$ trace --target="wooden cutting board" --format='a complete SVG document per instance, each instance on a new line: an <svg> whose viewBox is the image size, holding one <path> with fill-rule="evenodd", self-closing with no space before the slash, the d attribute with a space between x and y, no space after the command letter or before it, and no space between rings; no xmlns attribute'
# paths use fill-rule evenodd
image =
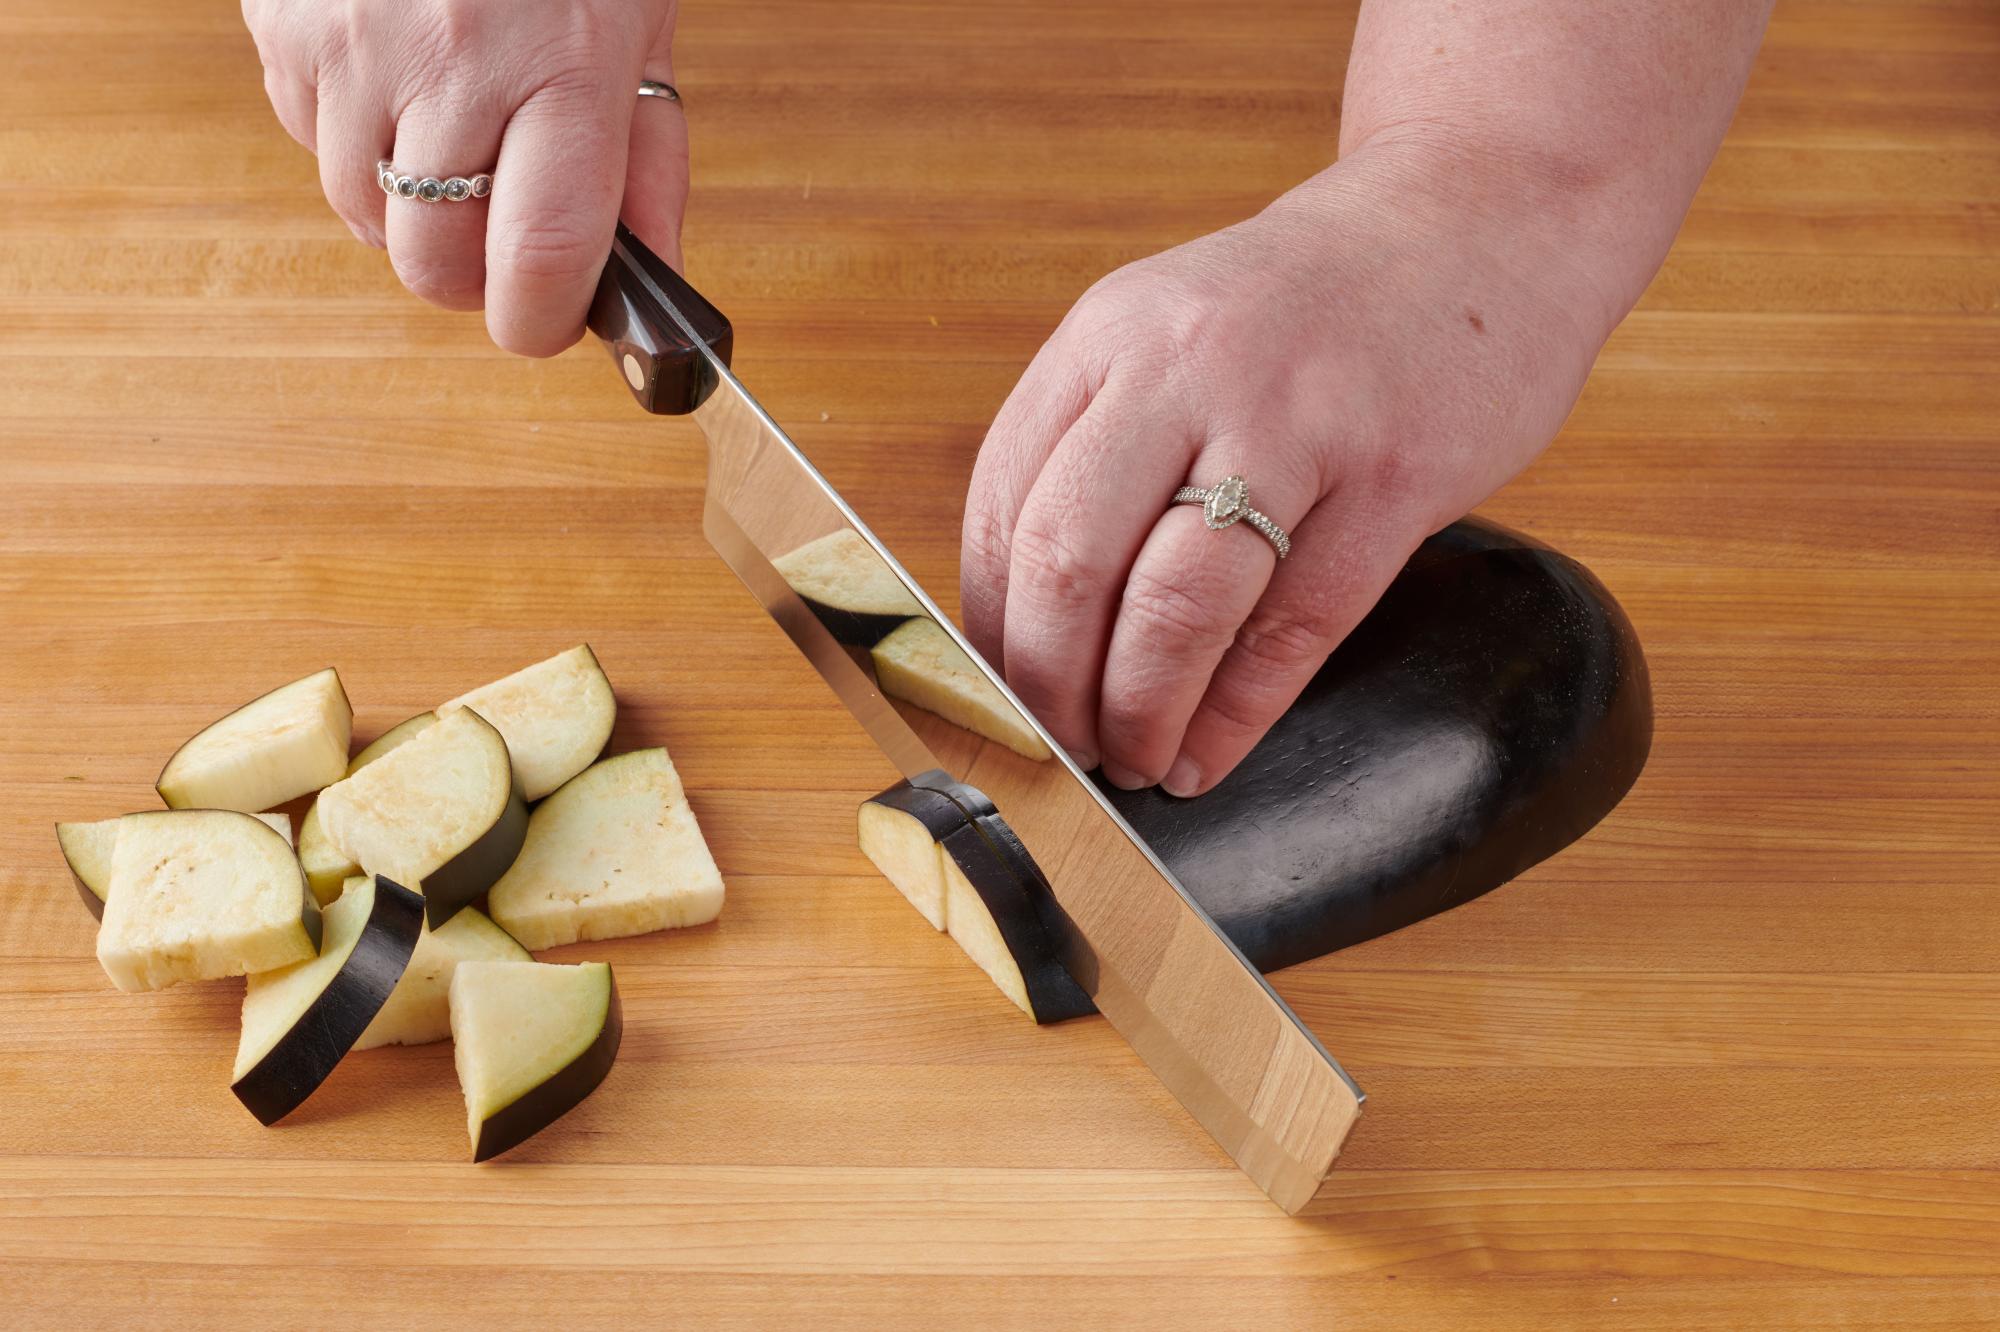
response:
<svg viewBox="0 0 2000 1332"><path fill-rule="evenodd" d="M1414 928L1278 975L1277 985L1372 1093L1327 1206L1301 1221L1276 1214L1098 1021L1032 1029L875 877L852 843L853 804L894 776L699 540L696 437L638 415L595 351L530 365L492 352L474 319L422 309L318 201L314 164L270 119L235 5L190 0L10 0L0 11L0 1306L10 1327L679 1325L782 1327L1272 1326L1794 1326L2000 1319L2000 289L2000 14L1991 3L1783 3L1743 112L1663 276L1608 350L1564 437L1487 511L1586 561L1624 602L1648 648L1660 718L1650 767L1631 797L1588 839L1501 892ZM1352 4L1097 0L1032 6L688 0L679 60L697 154L689 265L738 325L742 373L933 589L954 586L959 495L985 422L1066 304L1109 267L1242 217L1328 157ZM624 1055L599 1094L514 1159L471 1168L447 1046L354 1057L292 1123L262 1130L228 1096L235 985L123 997L103 983L49 824L144 805L157 765L195 725L274 682L338 663L368 734L481 680L587 638L621 690L617 746L669 745L730 886L716 927L564 951L614 963L627 999Z"/></svg>

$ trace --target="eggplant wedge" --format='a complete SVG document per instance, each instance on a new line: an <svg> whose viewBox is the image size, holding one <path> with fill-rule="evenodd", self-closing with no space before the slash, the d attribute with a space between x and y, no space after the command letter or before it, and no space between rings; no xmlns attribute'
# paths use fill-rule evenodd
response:
<svg viewBox="0 0 2000 1332"><path fill-rule="evenodd" d="M772 562L777 571L839 643L870 648L905 622L926 612L868 543L854 530L844 527L792 551Z"/></svg>
<svg viewBox="0 0 2000 1332"><path fill-rule="evenodd" d="M724 901L724 885L666 749L632 751L597 763L551 794L533 811L521 853L488 895L488 910L496 923L531 950L586 940L602 940L706 923L716 918Z"/></svg>
<svg viewBox="0 0 2000 1332"><path fill-rule="evenodd" d="M870 653L881 692L916 706L1034 760L1044 762L1053 756L1040 736L1022 722L1017 712L938 624L927 618L912 619L873 646Z"/></svg>
<svg viewBox="0 0 2000 1332"><path fill-rule="evenodd" d="M960 948L1017 1007L1041 1024L1060 1021L1094 1011L1094 1005L1065 968L1041 912L1059 910L1032 860L984 794L935 772L935 789L904 781L864 803L860 821L861 848L929 920L944 929ZM924 908L934 901L942 921Z"/></svg>
<svg viewBox="0 0 2000 1332"><path fill-rule="evenodd" d="M312 957L319 949L322 918L290 845L270 824L242 812L213 810L170 810L130 814L119 820L96 949L98 960L117 988L126 991L154 990L185 980L213 979L273 970Z"/></svg>
<svg viewBox="0 0 2000 1332"><path fill-rule="evenodd" d="M272 1125L303 1103L321 1084L374 1021L394 991L416 948L423 921L423 902L419 896L383 877L352 884L325 912L325 944L317 956L279 970L250 976L246 989L231 1091L262 1124Z"/></svg>
<svg viewBox="0 0 2000 1332"><path fill-rule="evenodd" d="M369 873L422 889L430 924L435 928L482 894L505 873L522 846L527 824L526 806L501 733L473 710L461 708L320 794L317 805L322 829L336 850Z"/></svg>
<svg viewBox="0 0 2000 1332"><path fill-rule="evenodd" d="M404 971L388 999L353 1046L356 1051L388 1045L421 1045L450 1038L448 993L451 978L460 962L479 960L533 961L528 951L477 908L466 907L440 928L425 928ZM345 892L369 881L363 876L350 881Z"/></svg>
<svg viewBox="0 0 2000 1332"><path fill-rule="evenodd" d="M338 780L345 768L351 737L352 711L336 671L328 668L281 687L224 716L187 741L167 762L155 786L169 808L209 808L254 813L272 808Z"/></svg>
<svg viewBox="0 0 2000 1332"><path fill-rule="evenodd" d="M300 822L298 848L301 865L316 896L323 907L337 898L347 880L361 873L361 868L336 849L323 831L316 799ZM344 776L350 776L410 740L436 722L436 714L425 712L409 718L386 731L363 749L346 765Z"/></svg>
<svg viewBox="0 0 2000 1332"><path fill-rule="evenodd" d="M579 646L446 702L437 709L439 719L468 708L478 712L504 736L526 800L539 800L585 769L600 756L611 738L617 705L609 682L588 644Z"/></svg>
<svg viewBox="0 0 2000 1332"><path fill-rule="evenodd" d="M614 1062L622 1033L622 1017L615 980L607 963L587 963L568 966L518 961L465 961L457 966L450 984L449 1007L456 1070L466 1100L473 1161L486 1161L521 1143L568 1112L600 1084Z"/></svg>
<svg viewBox="0 0 2000 1332"><path fill-rule="evenodd" d="M58 842L81 899L94 917L102 919L104 899L108 889L120 817L88 822L66 822L55 825ZM291 830L288 817L281 812L256 814L251 816L270 826L291 844Z"/></svg>

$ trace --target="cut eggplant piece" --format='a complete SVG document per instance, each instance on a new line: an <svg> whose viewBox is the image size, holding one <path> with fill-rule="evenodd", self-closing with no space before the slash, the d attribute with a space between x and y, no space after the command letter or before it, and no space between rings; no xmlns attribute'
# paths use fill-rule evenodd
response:
<svg viewBox="0 0 2000 1332"><path fill-rule="evenodd" d="M469 707L490 722L505 738L526 799L534 801L548 794L593 763L609 743L617 710L611 687L589 645L581 645L445 703L436 710L440 719Z"/></svg>
<svg viewBox="0 0 2000 1332"><path fill-rule="evenodd" d="M936 772L936 788L903 781L861 806L861 849L933 924L944 930L1010 1000L1038 1022L1054 1022L1094 1011L1094 1005L1062 964L1040 910L1057 910L1039 871L984 794Z"/></svg>
<svg viewBox="0 0 2000 1332"><path fill-rule="evenodd" d="M838 642L869 648L910 619L926 613L915 597L867 542L854 530L844 527L773 560L773 566Z"/></svg>
<svg viewBox="0 0 2000 1332"><path fill-rule="evenodd" d="M298 841L300 863L317 898L323 906L336 899L348 878L361 874L361 868L333 846L322 828L316 799L301 820ZM435 723L436 714L425 712L407 719L391 728L365 747L347 764L344 776L350 776L407 742Z"/></svg>
<svg viewBox="0 0 2000 1332"><path fill-rule="evenodd" d="M169 808L206 808L253 813L269 809L337 781L345 769L351 736L351 708L336 671L328 668L278 688L209 725L171 756L155 786Z"/></svg>
<svg viewBox="0 0 2000 1332"><path fill-rule="evenodd" d="M247 983L231 1090L261 1123L270 1125L291 1112L316 1090L377 1017L397 985L417 945L423 921L423 902L417 895L384 877L353 883L325 913L325 944L317 956L279 970L251 976Z"/></svg>
<svg viewBox="0 0 2000 1332"><path fill-rule="evenodd" d="M287 841L268 823L238 811L171 810L131 814L119 820L95 953L115 985L123 991L156 990L183 980L212 979L272 970L312 957L322 936L319 909Z"/></svg>
<svg viewBox="0 0 2000 1332"><path fill-rule="evenodd" d="M388 999L352 1048L362 1050L388 1045L420 1045L450 1038L448 994L451 978L460 962L480 960L533 961L528 951L477 908L466 907L438 929L424 928L406 968ZM369 882L363 877L352 880L345 891L352 892L355 885Z"/></svg>
<svg viewBox="0 0 2000 1332"><path fill-rule="evenodd" d="M539 950L579 941L608 939L706 923L720 914L725 888L666 749L654 748L620 755L594 765L552 794L534 810L521 854L489 894L488 909L494 920L526 947Z"/></svg>
<svg viewBox="0 0 2000 1332"><path fill-rule="evenodd" d="M859 848L932 926L941 932L947 930L947 904L938 844L966 822L963 813L947 797L901 783L860 804L858 815Z"/></svg>
<svg viewBox="0 0 2000 1332"><path fill-rule="evenodd" d="M923 709L1033 760L1045 761L1053 757L1047 745L939 625L927 617L911 620L875 645L871 654L878 682L883 693Z"/></svg>
<svg viewBox="0 0 2000 1332"><path fill-rule="evenodd" d="M322 828L333 848L368 872L422 889L429 921L435 928L482 894L505 873L521 847L527 826L526 807L501 734L476 711L460 708L354 774L322 791L317 804Z"/></svg>
<svg viewBox="0 0 2000 1332"><path fill-rule="evenodd" d="M57 823L56 830L59 844L81 899L94 917L102 918L104 899L108 888L120 817L96 821ZM291 842L289 818L281 812L256 814L251 816L270 826Z"/></svg>
<svg viewBox="0 0 2000 1332"><path fill-rule="evenodd" d="M464 961L457 966L450 983L449 1006L455 1065L465 1099L474 1162L485 1161L516 1146L569 1111L599 1086L615 1059L622 1032L621 1010L612 969L602 962L564 966L525 961Z"/></svg>

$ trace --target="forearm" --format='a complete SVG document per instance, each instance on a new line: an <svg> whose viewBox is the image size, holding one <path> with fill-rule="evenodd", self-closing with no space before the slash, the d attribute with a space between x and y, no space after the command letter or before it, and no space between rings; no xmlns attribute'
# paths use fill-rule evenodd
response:
<svg viewBox="0 0 2000 1332"><path fill-rule="evenodd" d="M1440 208L1495 210L1516 221L1523 239L1577 271L1580 297L1597 308L1580 312L1600 339L1627 313L1661 263L1734 112L1770 11L1770 0L1364 0L1347 77L1340 138L1342 159L1384 158L1393 161L1397 188L1433 197Z"/></svg>

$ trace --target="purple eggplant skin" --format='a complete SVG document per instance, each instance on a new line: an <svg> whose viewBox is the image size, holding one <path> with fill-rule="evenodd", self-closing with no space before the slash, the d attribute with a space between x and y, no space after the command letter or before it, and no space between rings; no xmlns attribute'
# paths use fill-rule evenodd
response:
<svg viewBox="0 0 2000 1332"><path fill-rule="evenodd" d="M839 644L864 648L871 648L913 617L903 613L875 613L850 610L800 594L798 598Z"/></svg>
<svg viewBox="0 0 2000 1332"><path fill-rule="evenodd" d="M900 782L870 798L867 803L880 804L916 818L936 842L941 842L968 822L964 811L945 794L907 782Z"/></svg>
<svg viewBox="0 0 2000 1332"><path fill-rule="evenodd" d="M1035 890L1024 884L996 844L996 836L1013 837L997 814L965 822L940 843L984 902L1020 972L1036 1023L1049 1024L1096 1012L1094 1003L1063 964L1055 939L1049 935L1037 906ZM1040 894L1047 897L1045 880Z"/></svg>
<svg viewBox="0 0 2000 1332"><path fill-rule="evenodd" d="M429 925L434 930L449 921L459 910L479 900L510 868L523 846L528 824L528 810L518 775L500 817L483 834L423 881L423 898Z"/></svg>
<svg viewBox="0 0 2000 1332"><path fill-rule="evenodd" d="M1201 797L1181 801L1155 788L1127 793L1099 781L1106 796L1255 966L1272 971L1399 929L1489 892L1580 838L1612 809L1637 780L1649 753L1653 715L1647 665L1630 622L1604 586L1577 561L1496 524L1467 519L1430 538L1276 726L1233 773Z"/></svg>
<svg viewBox="0 0 2000 1332"><path fill-rule="evenodd" d="M260 1122L268 1126L282 1119L310 1096L350 1050L385 1003L406 968L423 927L424 898L379 875L370 916L346 963L283 1037L262 1060L233 1084L232 1091Z"/></svg>
<svg viewBox="0 0 2000 1332"><path fill-rule="evenodd" d="M601 1084L614 1062L622 1039L622 1007L614 972L610 979L611 992L605 1022L593 1043L559 1072L482 1122L473 1156L475 1163L487 1161L519 1145L573 1109Z"/></svg>

